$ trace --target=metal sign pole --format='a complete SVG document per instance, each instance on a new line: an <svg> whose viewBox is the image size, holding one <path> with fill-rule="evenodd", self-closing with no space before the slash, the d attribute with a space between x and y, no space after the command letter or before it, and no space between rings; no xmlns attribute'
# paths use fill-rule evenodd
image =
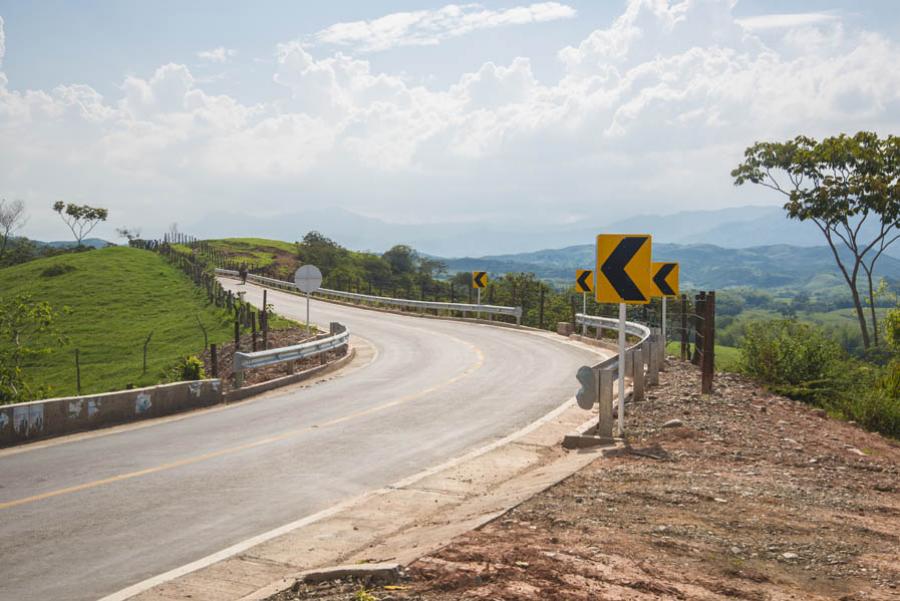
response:
<svg viewBox="0 0 900 601"><path fill-rule="evenodd" d="M306 294L307 299L306 308L306 325L307 335L310 331L310 294L308 291Z"/></svg>
<svg viewBox="0 0 900 601"><path fill-rule="evenodd" d="M665 350L667 342L666 331L666 317L667 297L663 296L662 298L661 319L661 335L662 339L661 342L663 349L662 357L665 358Z"/></svg>
<svg viewBox="0 0 900 601"><path fill-rule="evenodd" d="M481 302L481 288L477 288L477 304L480 310ZM481 313L479 310L477 313L477 318L481 320Z"/></svg>
<svg viewBox="0 0 900 601"><path fill-rule="evenodd" d="M586 318L586 311L587 293L583 291L583 309L582 313ZM583 319L582 328L582 336L586 336L587 331L587 327L586 320Z"/></svg>
<svg viewBox="0 0 900 601"><path fill-rule="evenodd" d="M618 351L619 351L618 368L618 434L620 437L624 436L625 390L625 335L626 313L626 303L619 303L619 310Z"/></svg>

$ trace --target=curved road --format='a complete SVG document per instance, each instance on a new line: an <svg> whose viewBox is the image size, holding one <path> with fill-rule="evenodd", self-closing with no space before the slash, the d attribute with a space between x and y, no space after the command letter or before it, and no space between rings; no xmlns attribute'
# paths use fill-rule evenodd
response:
<svg viewBox="0 0 900 601"><path fill-rule="evenodd" d="M489 326L388 314L312 301L312 320L326 328L329 320L347 324L361 353L350 366L321 383L288 387L250 401L0 452L0 599L14 601L28 599L93 600L318 511L347 498L386 485L510 433L552 410L573 395L575 369L597 356L552 335ZM298 320L305 319L305 299L270 290L268 298L278 312ZM228 282L227 287L246 289L248 299L260 305L262 289Z"/></svg>

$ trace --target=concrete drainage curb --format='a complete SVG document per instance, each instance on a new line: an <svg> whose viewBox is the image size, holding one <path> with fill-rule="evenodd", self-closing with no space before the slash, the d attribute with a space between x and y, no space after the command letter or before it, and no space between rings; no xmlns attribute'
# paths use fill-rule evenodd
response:
<svg viewBox="0 0 900 601"><path fill-rule="evenodd" d="M398 562L383 562L381 563L341 565L303 571L292 577L283 579L243 597L238 601L263 601L277 594L290 590L297 592L300 584L314 584L342 579L350 579L379 584L391 584L399 581L403 574L402 567Z"/></svg>

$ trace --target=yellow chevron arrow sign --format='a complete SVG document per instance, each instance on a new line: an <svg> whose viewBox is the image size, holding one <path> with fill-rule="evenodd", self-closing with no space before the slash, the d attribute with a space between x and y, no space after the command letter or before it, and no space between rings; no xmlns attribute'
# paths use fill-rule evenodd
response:
<svg viewBox="0 0 900 601"><path fill-rule="evenodd" d="M652 279L655 290L652 296L674 298L679 295L679 264L670 262L654 262L651 266Z"/></svg>
<svg viewBox="0 0 900 601"><path fill-rule="evenodd" d="M642 235L601 234L597 236L596 273L595 297L598 302L607 303L648 304L655 290L651 275L651 235Z"/></svg>

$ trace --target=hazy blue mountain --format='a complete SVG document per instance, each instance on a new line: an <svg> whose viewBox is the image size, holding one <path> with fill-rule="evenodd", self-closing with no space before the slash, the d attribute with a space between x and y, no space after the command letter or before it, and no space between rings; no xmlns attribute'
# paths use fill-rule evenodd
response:
<svg viewBox="0 0 900 601"><path fill-rule="evenodd" d="M806 247L787 245L772 245L738 249L729 249L709 244L695 245L666 244L654 242L653 249L654 261L679 261L681 284L686 288L721 288L743 286L768 289L785 287L814 290L844 285L830 249L824 246ZM451 272L485 270L497 275L509 272L532 272L542 278L566 282L574 279L576 268L593 268L595 245L579 245L565 248L524 253L467 258L442 259ZM900 282L900 260L884 255L877 265L877 274Z"/></svg>
<svg viewBox="0 0 900 601"><path fill-rule="evenodd" d="M510 223L457 223L403 224L391 223L338 208L309 210L272 216L217 213L184 229L190 235L215 238L233 236L271 238L292 241L297 240L310 230L317 230L350 248L382 252L396 244L407 244L427 254L458 257L462 252L475 256L525 252L538 248L558 248L582 243L589 244L600 232L650 233L656 243L710 244L727 248L744 248L768 245L819 246L823 244L822 235L813 224L788 220L780 206L746 206L708 211L687 211L666 215L643 215L610 223L591 223L536 225L525 225ZM893 253L900 257L900 244Z"/></svg>
<svg viewBox="0 0 900 601"><path fill-rule="evenodd" d="M33 243L39 247L66 248L71 248L77 246L76 241L52 241L46 242L44 241L32 240ZM114 245L114 243L98 238L87 238L82 241L82 245L85 246L97 248L103 248L109 245Z"/></svg>

